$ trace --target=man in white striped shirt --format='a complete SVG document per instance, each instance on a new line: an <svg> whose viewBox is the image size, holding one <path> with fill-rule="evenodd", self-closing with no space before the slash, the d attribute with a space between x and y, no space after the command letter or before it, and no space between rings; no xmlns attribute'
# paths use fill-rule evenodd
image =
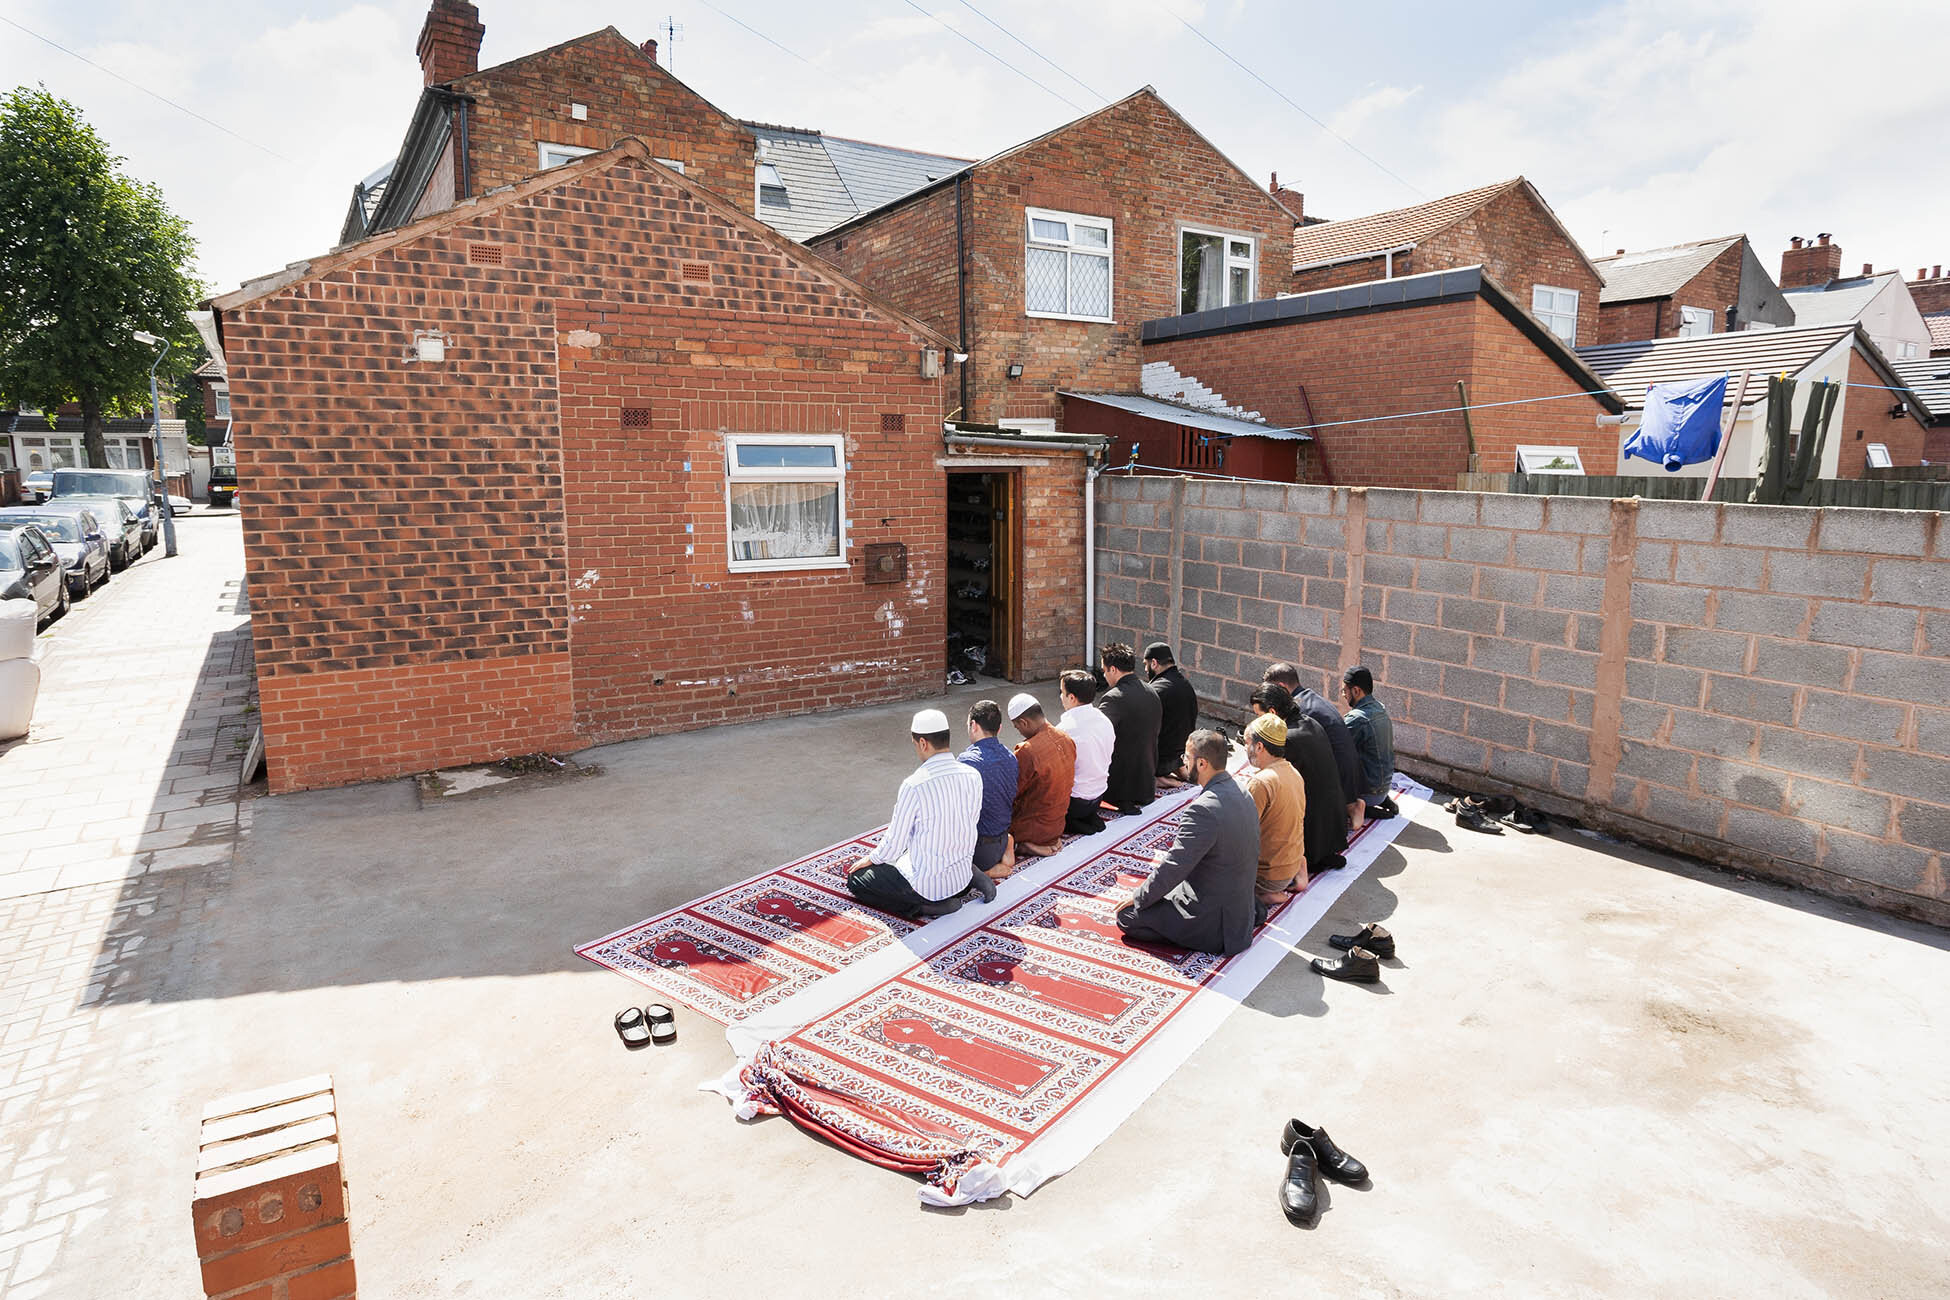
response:
<svg viewBox="0 0 1950 1300"><path fill-rule="evenodd" d="M951 751L950 726L943 711L928 708L913 715L910 734L921 765L901 783L890 822L876 847L847 870L846 883L856 899L869 906L907 916L951 910L935 906L965 894L974 882L973 861L982 796L982 779L973 767L960 762Z"/></svg>

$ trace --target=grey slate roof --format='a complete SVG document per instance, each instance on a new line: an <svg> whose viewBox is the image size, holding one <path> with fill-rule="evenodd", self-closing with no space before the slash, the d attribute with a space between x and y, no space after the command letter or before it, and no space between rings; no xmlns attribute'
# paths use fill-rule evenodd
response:
<svg viewBox="0 0 1950 1300"><path fill-rule="evenodd" d="M1312 435L1299 428L1278 427L1136 394L1123 393L1066 391L1059 393L1064 397L1117 408L1142 417L1181 426L1196 428L1236 437L1257 437L1277 440L1312 441Z"/></svg>
<svg viewBox="0 0 1950 1300"><path fill-rule="evenodd" d="M1766 330L1746 330L1683 338L1667 338L1583 347L1576 352L1630 408L1642 407L1651 384L1698 381L1725 373L1733 376L1724 401L1732 403L1741 371L1753 372L1744 405L1766 400L1765 376L1783 372L1794 378L1840 341L1855 336L1859 346L1877 362L1881 354L1853 322Z"/></svg>
<svg viewBox="0 0 1950 1300"><path fill-rule="evenodd" d="M1927 422L1933 424L1950 422L1950 356L1895 361L1890 364L1927 413Z"/></svg>
<svg viewBox="0 0 1950 1300"><path fill-rule="evenodd" d="M777 168L786 190L787 206L759 202L759 218L790 238L803 241L867 211L900 198L936 180L964 169L970 160L901 149L782 126L745 122L765 150L761 160Z"/></svg>
<svg viewBox="0 0 1950 1300"><path fill-rule="evenodd" d="M1891 271L1873 275L1834 280L1822 285L1784 290L1782 294L1794 312L1797 325L1836 324L1855 321L1869 304L1899 273Z"/></svg>
<svg viewBox="0 0 1950 1300"><path fill-rule="evenodd" d="M1601 304L1629 302L1668 297L1674 294L1728 248L1738 244L1745 236L1735 235L1727 237L1591 259L1606 283L1600 297Z"/></svg>

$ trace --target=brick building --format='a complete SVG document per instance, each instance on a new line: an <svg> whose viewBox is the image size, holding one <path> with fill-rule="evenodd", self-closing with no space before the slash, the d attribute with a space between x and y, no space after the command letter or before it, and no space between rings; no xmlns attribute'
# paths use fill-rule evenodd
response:
<svg viewBox="0 0 1950 1300"><path fill-rule="evenodd" d="M1797 432L1814 382L1825 380L1846 384L1838 396L1817 477L1860 478L1876 446L1884 449L1892 466L1914 466L1924 458L1926 414L1889 360L1859 323L1843 323L1619 343L1579 349L1579 354L1635 414L1642 411L1648 386L1664 383L1690 383L1724 374L1730 376L1725 401L1730 406L1738 396L1741 373L1752 376L1739 411L1733 415L1724 469L1728 477L1752 477L1765 449L1769 375L1784 374L1798 383L1789 422ZM1656 472L1647 461L1623 460L1621 474ZM1710 467L1702 463L1677 470L1680 475L1704 478ZM1619 430L1620 445L1638 427L1635 419Z"/></svg>
<svg viewBox="0 0 1950 1300"><path fill-rule="evenodd" d="M272 789L341 784L444 765L938 691L943 653L943 522L940 337L702 186L654 162L654 147L632 140L251 284L215 301L236 418L254 642Z"/></svg>
<svg viewBox="0 0 1950 1300"><path fill-rule="evenodd" d="M1824 232L1810 242L1794 236L1782 256L1779 284L1799 326L1857 323L1889 360L1903 360L1931 355L1933 333L1898 271L1876 272L1872 264L1864 263L1858 276L1842 275L1842 249Z"/></svg>
<svg viewBox="0 0 1950 1300"><path fill-rule="evenodd" d="M383 232L628 138L641 139L656 159L702 184L748 214L755 210L756 141L750 129L715 107L657 63L655 40L638 47L612 26L484 70L477 63L485 28L470 0L432 0L416 46L426 83L396 157L356 186L340 238L345 242Z"/></svg>
<svg viewBox="0 0 1950 1300"><path fill-rule="evenodd" d="M1892 366L1919 402L1926 430L1922 458L1930 465L1950 465L1950 358L1933 357L1891 362Z"/></svg>
<svg viewBox="0 0 1950 1300"><path fill-rule="evenodd" d="M1254 305L1151 321L1143 327L1147 390L1237 421L1221 461L1203 466L1179 458L1185 448L1199 446L1160 416L1142 422L1083 393L1067 400L1069 427L1112 434L1115 450L1137 441L1143 463L1168 469L1215 467L1230 475L1369 486L1454 488L1457 475L1475 467L1495 473L1516 470L1519 449L1575 449L1587 474L1615 473L1616 437L1593 417L1622 409L1596 374L1478 266L1306 293Z"/></svg>
<svg viewBox="0 0 1950 1300"><path fill-rule="evenodd" d="M1665 337L1691 337L1730 330L1795 325L1795 313L1743 234L1635 252L1623 251L1594 261L1603 277L1596 344Z"/></svg>
<svg viewBox="0 0 1950 1300"><path fill-rule="evenodd" d="M1400 209L1306 226L1293 234L1290 289L1297 293L1477 265L1525 309L1572 345L1597 338L1602 276L1529 181L1519 177Z"/></svg>

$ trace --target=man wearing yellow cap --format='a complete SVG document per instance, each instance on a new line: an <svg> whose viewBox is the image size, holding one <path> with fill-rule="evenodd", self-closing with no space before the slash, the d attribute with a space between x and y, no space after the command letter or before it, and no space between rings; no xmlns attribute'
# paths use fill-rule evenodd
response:
<svg viewBox="0 0 1950 1300"><path fill-rule="evenodd" d="M1284 756L1287 730L1284 720L1276 713L1264 713L1252 719L1245 736L1249 765L1237 778L1256 806L1260 828L1256 901L1271 908L1279 905L1307 885L1304 830L1306 811L1306 790L1302 776Z"/></svg>

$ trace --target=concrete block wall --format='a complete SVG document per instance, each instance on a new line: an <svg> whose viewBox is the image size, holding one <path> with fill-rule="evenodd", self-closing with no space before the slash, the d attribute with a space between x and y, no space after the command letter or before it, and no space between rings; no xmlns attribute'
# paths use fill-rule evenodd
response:
<svg viewBox="0 0 1950 1300"><path fill-rule="evenodd" d="M1328 488L1105 475L1099 505L1099 640L1170 640L1202 698L1241 708L1267 661L1294 660L1328 691L1346 664L1367 662L1394 717L1402 767L1471 788L1512 791L1546 808L1708 860L1744 866L1902 914L1950 923L1943 868L1950 851L1950 532L1936 513Z"/></svg>

